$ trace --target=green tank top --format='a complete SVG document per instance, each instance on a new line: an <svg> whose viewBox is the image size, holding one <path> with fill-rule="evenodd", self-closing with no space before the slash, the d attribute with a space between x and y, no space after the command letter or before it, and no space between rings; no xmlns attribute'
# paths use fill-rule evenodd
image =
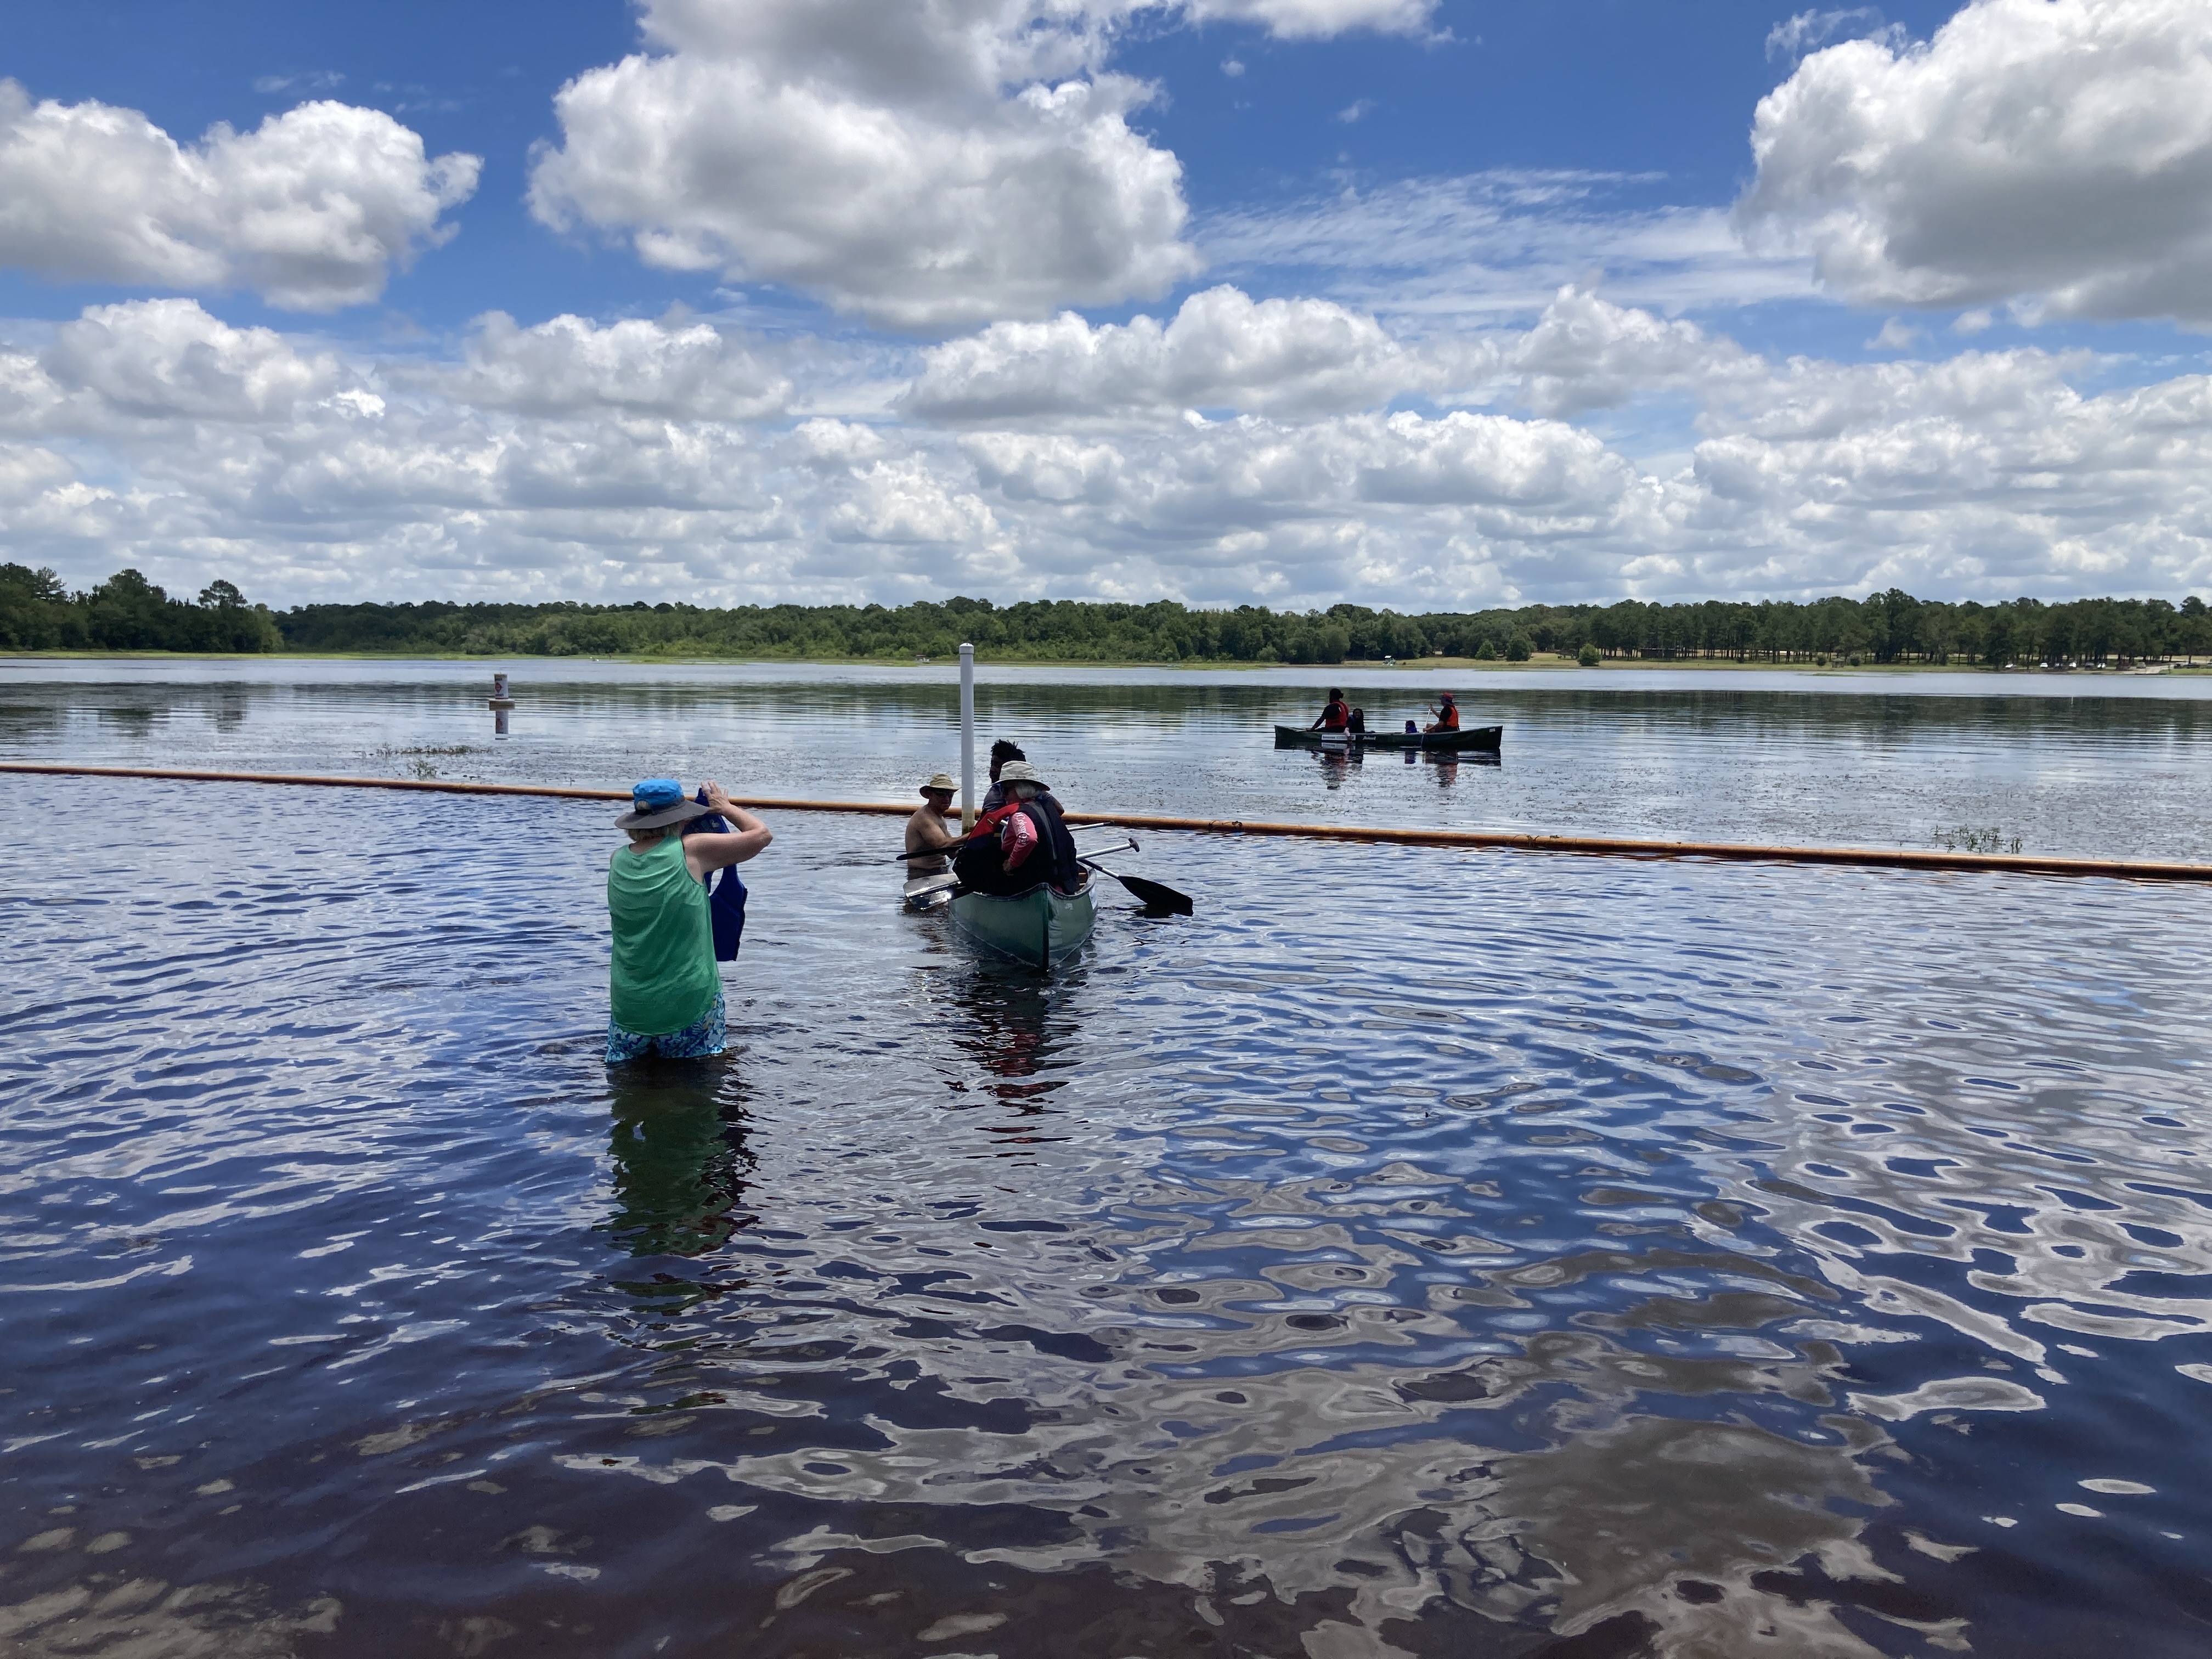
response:
<svg viewBox="0 0 2212 1659"><path fill-rule="evenodd" d="M671 835L641 850L624 849L612 856L606 888L612 935L611 1000L613 1022L623 1030L639 1036L661 1036L681 1030L705 1016L720 987L706 887L690 873L679 836Z"/></svg>

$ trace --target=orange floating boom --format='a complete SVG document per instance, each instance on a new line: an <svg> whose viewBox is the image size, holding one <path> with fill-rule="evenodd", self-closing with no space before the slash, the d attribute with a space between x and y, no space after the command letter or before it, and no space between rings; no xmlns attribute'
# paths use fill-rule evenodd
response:
<svg viewBox="0 0 2212 1659"><path fill-rule="evenodd" d="M1702 842L1068 811L1069 823L1200 833L1280 836L1468 849L1497 849L1656 859L1699 858L1729 860L2212 883L2212 865L1914 850ZM400 790L430 793L628 801L629 791L554 786L499 784L441 780L393 779L0 762L0 773ZM736 804L756 810L908 816L914 809L908 804L732 796Z"/></svg>

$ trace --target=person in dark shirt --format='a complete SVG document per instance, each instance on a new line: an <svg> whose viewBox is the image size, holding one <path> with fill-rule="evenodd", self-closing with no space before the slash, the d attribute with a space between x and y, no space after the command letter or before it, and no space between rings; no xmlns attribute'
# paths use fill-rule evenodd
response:
<svg viewBox="0 0 2212 1659"><path fill-rule="evenodd" d="M1329 732L1345 732L1349 723L1349 710L1340 689L1330 688L1328 693L1328 700L1322 713L1309 729Z"/></svg>
<svg viewBox="0 0 2212 1659"><path fill-rule="evenodd" d="M1425 729L1429 732L1455 732L1460 730L1460 719L1454 693L1446 690L1440 695L1441 708L1431 708L1430 712L1437 715L1437 720Z"/></svg>
<svg viewBox="0 0 2212 1659"><path fill-rule="evenodd" d="M993 744L989 757L989 775L991 784L981 802L979 813L988 813L1005 805L1006 796L1000 781L1002 769L1009 762L1025 761L1026 757L1023 750L1009 740L999 739Z"/></svg>
<svg viewBox="0 0 2212 1659"><path fill-rule="evenodd" d="M1364 708L1355 706L1350 709L1347 728L1348 735L1364 736L1367 730Z"/></svg>

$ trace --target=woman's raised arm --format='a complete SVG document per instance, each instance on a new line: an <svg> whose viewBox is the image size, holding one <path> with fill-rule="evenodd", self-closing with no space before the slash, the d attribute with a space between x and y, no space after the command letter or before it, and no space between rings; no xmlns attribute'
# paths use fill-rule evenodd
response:
<svg viewBox="0 0 2212 1659"><path fill-rule="evenodd" d="M702 879L714 871L750 860L770 844L773 834L759 817L732 802L719 785L710 781L703 785L708 806L736 827L728 833L697 833L686 836L684 842L687 861Z"/></svg>

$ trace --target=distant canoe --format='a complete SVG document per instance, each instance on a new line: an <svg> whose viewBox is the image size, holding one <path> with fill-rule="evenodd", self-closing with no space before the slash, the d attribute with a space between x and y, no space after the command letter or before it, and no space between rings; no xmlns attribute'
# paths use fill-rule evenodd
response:
<svg viewBox="0 0 2212 1659"><path fill-rule="evenodd" d="M1358 734L1317 731L1278 725L1274 728L1276 748L1389 750L1417 749L1431 751L1499 752L1502 742L1503 726L1467 728L1455 732L1410 733L1372 731Z"/></svg>
<svg viewBox="0 0 2212 1659"><path fill-rule="evenodd" d="M951 901L950 912L953 923L968 937L981 945L1046 971L1056 962L1077 951L1091 936L1097 921L1091 883L1073 896L1062 896L1044 884L1011 897L961 890Z"/></svg>

